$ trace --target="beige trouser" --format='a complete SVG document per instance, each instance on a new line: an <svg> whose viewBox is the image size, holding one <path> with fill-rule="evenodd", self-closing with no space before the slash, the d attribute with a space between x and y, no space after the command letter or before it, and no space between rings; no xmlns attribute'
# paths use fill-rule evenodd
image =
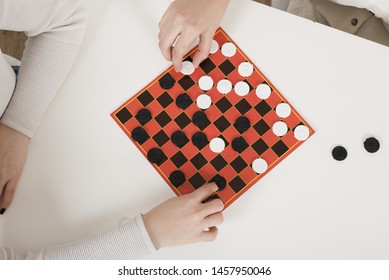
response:
<svg viewBox="0 0 389 280"><path fill-rule="evenodd" d="M382 20L374 16L374 14L367 10L354 7L340 5L326 0L291 0L288 8L288 12L304 17L323 24L327 25L358 36L389 46L389 29L384 24Z"/></svg>

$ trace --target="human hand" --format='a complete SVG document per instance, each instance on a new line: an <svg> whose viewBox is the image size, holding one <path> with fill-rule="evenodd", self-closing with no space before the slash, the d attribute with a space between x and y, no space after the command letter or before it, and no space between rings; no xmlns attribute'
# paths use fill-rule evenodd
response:
<svg viewBox="0 0 389 280"><path fill-rule="evenodd" d="M190 46L198 36L200 40L199 43L198 51L193 58L193 63L196 68L209 54L213 36L222 19L229 2L229 0L174 0L171 4L163 16L159 24L160 29L159 38L159 46L164 57L168 60L173 62L174 68L178 73L181 69L182 59Z"/></svg>
<svg viewBox="0 0 389 280"><path fill-rule="evenodd" d="M195 242L212 241L217 237L217 226L223 222L223 216L221 212L224 207L222 200L216 199L206 202L202 202L219 189L216 184L212 183L200 188L189 194L178 197L171 198L158 206L154 208L143 216L144 222L155 247L158 249L165 247L171 247Z"/></svg>
<svg viewBox="0 0 389 280"><path fill-rule="evenodd" d="M27 136L5 125L0 123L0 214L2 215L9 206L13 198L17 183L22 173L27 154L29 139Z"/></svg>

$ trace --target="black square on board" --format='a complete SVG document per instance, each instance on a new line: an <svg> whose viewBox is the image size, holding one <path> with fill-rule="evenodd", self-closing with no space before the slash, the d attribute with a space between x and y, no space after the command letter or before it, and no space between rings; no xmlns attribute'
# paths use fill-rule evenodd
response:
<svg viewBox="0 0 389 280"><path fill-rule="evenodd" d="M187 75L185 76L178 81L178 82L180 85L185 91L191 88L195 83L190 77L190 76Z"/></svg>
<svg viewBox="0 0 389 280"><path fill-rule="evenodd" d="M177 168L179 168L188 161L188 160L181 151L178 151L176 154L171 157L171 161L174 163Z"/></svg>
<svg viewBox="0 0 389 280"><path fill-rule="evenodd" d="M230 126L231 126L230 122L223 116L222 116L214 122L214 125L218 128L220 132L222 132Z"/></svg>
<svg viewBox="0 0 389 280"><path fill-rule="evenodd" d="M191 124L191 120L184 112L179 115L179 116L175 118L175 121L181 129L184 129L190 122Z"/></svg>
<svg viewBox="0 0 389 280"><path fill-rule="evenodd" d="M170 140L169 136L162 130L159 131L159 132L152 137L154 141L158 144L159 147L161 147Z"/></svg>
<svg viewBox="0 0 389 280"><path fill-rule="evenodd" d="M277 157L281 157L284 153L288 151L288 147L286 146L282 140L279 140L277 143L272 146L272 150L279 156Z"/></svg>
<svg viewBox="0 0 389 280"><path fill-rule="evenodd" d="M269 147L264 141L261 137L260 139L255 142L252 146L252 147L256 152L259 156L263 154Z"/></svg>
<svg viewBox="0 0 389 280"><path fill-rule="evenodd" d="M252 107L247 101L246 99L243 99L236 104L235 105L236 109L243 115L249 111Z"/></svg>
<svg viewBox="0 0 389 280"><path fill-rule="evenodd" d="M223 113L224 113L232 107L232 105L228 100L226 97L222 97L219 101L215 103L216 107Z"/></svg>
<svg viewBox="0 0 389 280"><path fill-rule="evenodd" d="M239 156L231 162L231 165L237 173L239 173L243 170L248 166L246 162L242 159L243 158Z"/></svg>
<svg viewBox="0 0 389 280"><path fill-rule="evenodd" d="M263 135L270 129L270 127L262 118L260 121L253 125L253 127L258 134L262 136Z"/></svg>
<svg viewBox="0 0 389 280"><path fill-rule="evenodd" d="M263 100L254 107L259 114L263 117L264 116L270 111L272 110L272 109L268 103L264 100Z"/></svg>
<svg viewBox="0 0 389 280"><path fill-rule="evenodd" d="M236 193L240 192L246 185L244 181L238 176L237 175L234 179L229 182L229 185L234 191Z"/></svg>
<svg viewBox="0 0 389 280"><path fill-rule="evenodd" d="M172 120L170 116L164 111L163 110L160 114L155 117L155 119L160 126L163 127L167 124Z"/></svg>
<svg viewBox="0 0 389 280"><path fill-rule="evenodd" d="M193 157L190 161L196 168L198 170L200 169L208 163L208 162L205 158L201 153L198 153L197 155Z"/></svg>
<svg viewBox="0 0 389 280"><path fill-rule="evenodd" d="M151 95L149 91L145 90L147 91L145 91L138 96L138 99L142 105L146 107L149 104L154 100L153 96Z"/></svg>
<svg viewBox="0 0 389 280"><path fill-rule="evenodd" d="M116 113L116 116L122 124L126 123L128 120L132 118L132 114L130 113L126 107L124 107L124 108L120 110L120 111Z"/></svg>
<svg viewBox="0 0 389 280"><path fill-rule="evenodd" d="M219 154L220 155L218 155L212 160L210 162L214 168L218 171L220 171L222 169L228 164L226 160Z"/></svg>
<svg viewBox="0 0 389 280"><path fill-rule="evenodd" d="M206 74L210 73L215 67L216 69L216 65L212 62L213 61L209 58L205 59L199 66Z"/></svg>
<svg viewBox="0 0 389 280"><path fill-rule="evenodd" d="M162 107L165 108L169 106L174 100L167 92L165 92L157 98L157 100Z"/></svg>
<svg viewBox="0 0 389 280"><path fill-rule="evenodd" d="M252 85L246 80L243 81L246 82L249 86L249 92L250 92L254 89Z"/></svg>
<svg viewBox="0 0 389 280"><path fill-rule="evenodd" d="M228 76L231 72L235 70L235 67L228 59L223 62L223 63L219 65L219 69L223 72L225 76Z"/></svg>
<svg viewBox="0 0 389 280"><path fill-rule="evenodd" d="M206 180L198 173L197 173L194 175L188 180L191 185L196 189L202 186L206 183Z"/></svg>

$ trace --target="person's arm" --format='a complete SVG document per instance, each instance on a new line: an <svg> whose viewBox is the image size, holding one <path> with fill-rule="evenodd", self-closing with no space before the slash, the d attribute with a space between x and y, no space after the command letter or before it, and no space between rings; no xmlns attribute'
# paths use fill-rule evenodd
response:
<svg viewBox="0 0 389 280"><path fill-rule="evenodd" d="M163 55L167 60L172 61L176 71L180 71L183 57L192 43L199 37L199 51L194 55L193 63L196 68L209 54L213 36L221 21L228 5L229 0L176 0L172 2L160 21L159 46Z"/></svg>
<svg viewBox="0 0 389 280"><path fill-rule="evenodd" d="M24 31L29 36L25 49L15 89L12 98L0 120L0 213L4 213L5 209L10 205L17 183L22 172L27 152L28 140L34 135L47 108L68 74L80 47L87 21L87 11L80 6L80 0L39 0L35 1L13 0L1 0L0 5L0 30Z"/></svg>
<svg viewBox="0 0 389 280"><path fill-rule="evenodd" d="M18 255L10 248L0 248L0 259L49 259L72 260L87 260L98 259L102 260L115 259L139 259L161 248L176 246L197 242L213 241L216 237L218 232L217 226L223 222L223 216L221 212L224 207L223 202L219 199L204 202L204 200L213 194L218 188L214 183L204 186L189 194L172 198L154 208L144 215L140 214L134 218L105 233L79 241L59 246L50 247L37 252L31 253L31 252L24 256Z"/></svg>

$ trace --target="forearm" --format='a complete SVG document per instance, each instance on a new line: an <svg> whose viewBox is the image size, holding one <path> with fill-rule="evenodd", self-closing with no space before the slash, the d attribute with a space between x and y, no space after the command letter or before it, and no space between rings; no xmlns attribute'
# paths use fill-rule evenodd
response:
<svg viewBox="0 0 389 280"><path fill-rule="evenodd" d="M11 249L7 248L0 249L0 259L32 259L55 260L98 260L139 259L150 254L156 250L143 223L142 215L139 215L125 223L120 225L112 230L102 234L75 242L59 246L50 247L36 252L31 252L24 256L16 255Z"/></svg>
<svg viewBox="0 0 389 280"><path fill-rule="evenodd" d="M44 0L29 2L18 0L2 1L0 7L4 10L0 11L0 28L5 29L25 32L29 36L23 56L17 83L11 101L2 118L1 122L30 137L35 133L46 110L55 95L58 91L66 77L74 61L80 47L86 25L87 17L86 10L79 6L80 1L74 0L69 1L49 0Z"/></svg>

